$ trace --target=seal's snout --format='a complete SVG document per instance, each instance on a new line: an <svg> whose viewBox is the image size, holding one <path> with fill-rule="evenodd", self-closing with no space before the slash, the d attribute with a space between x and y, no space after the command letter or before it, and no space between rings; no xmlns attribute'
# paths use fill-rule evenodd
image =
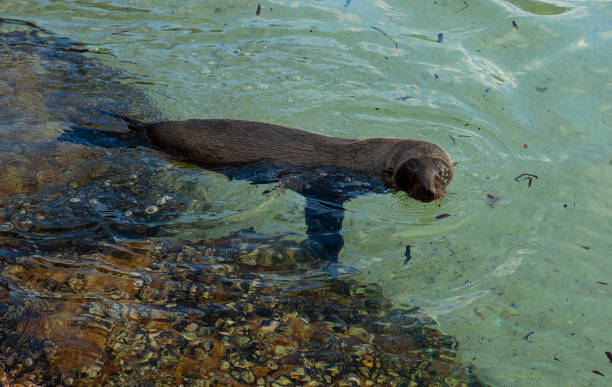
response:
<svg viewBox="0 0 612 387"><path fill-rule="evenodd" d="M437 187L434 175L434 173L430 173L425 176L421 177L420 184L420 189L417 189L418 193L417 199L426 202L430 202L439 198L444 195L444 191L440 192Z"/></svg>
<svg viewBox="0 0 612 387"><path fill-rule="evenodd" d="M444 196L446 187L452 176L452 166L440 159L410 159L400 165L395 171L393 178L393 183L395 187L404 191L411 197L422 202L430 202L438 199Z"/></svg>

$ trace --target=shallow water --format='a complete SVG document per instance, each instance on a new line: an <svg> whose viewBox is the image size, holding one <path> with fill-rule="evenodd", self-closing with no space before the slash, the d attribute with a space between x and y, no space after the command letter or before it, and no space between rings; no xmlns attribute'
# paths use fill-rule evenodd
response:
<svg viewBox="0 0 612 387"><path fill-rule="evenodd" d="M116 76L118 84L132 86L122 97L106 102L104 90L120 90L120 85L100 80L100 101L143 118L229 117L273 122L343 137L412 137L437 142L459 163L447 197L436 203L422 204L396 193L362 196L346 204L340 264L362 273L356 277L361 283L378 282L396 306L419 306L438 320L442 332L456 336L461 361L475 366L481 379L495 385L604 385L612 370L604 352L612 350L609 310L612 269L606 263L611 251L612 138L608 130L612 105L609 63L611 54L609 22L612 10L608 2L567 1L550 5L528 1L439 1L407 5L399 1L272 1L261 3L261 15L256 17L257 1L183 1L179 7L155 1L9 2L0 3L1 17L27 20L88 45L107 66L129 72L129 77ZM18 122L3 133L5 173L0 192L26 194L79 180L65 198L100 199L104 188L95 183L107 180L141 202L115 204L93 210L103 219L112 219L112 234L128 240L148 240L220 238L251 227L260 234L291 233L298 239L304 234L303 198L289 190L279 195L261 195L275 186L257 186L179 164L151 150L113 151L65 146L62 155L50 154L56 134L70 125L72 115L57 116L57 105L30 100L20 104L48 118L43 123ZM62 173L47 182L44 159ZM26 179L18 172L31 167L36 160L39 173ZM179 198L166 208L155 203L166 194ZM91 113L94 126L118 125ZM144 209L159 205L158 219L151 220ZM39 100L64 101L51 91ZM405 265L405 245L411 245L412 259ZM524 173L538 175L530 181L514 178ZM13 147L27 140L25 152ZM20 135L26 126L37 135ZM129 209L137 218L124 217ZM43 71L33 65L30 74ZM88 171L103 171L93 178Z"/></svg>

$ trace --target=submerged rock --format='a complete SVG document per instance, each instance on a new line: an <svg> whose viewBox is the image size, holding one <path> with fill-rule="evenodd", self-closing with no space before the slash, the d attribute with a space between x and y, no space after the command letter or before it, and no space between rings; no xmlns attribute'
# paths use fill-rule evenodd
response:
<svg viewBox="0 0 612 387"><path fill-rule="evenodd" d="M60 38L29 22L13 20L0 19L0 170L6 171L0 175L0 195L35 192L50 188L59 190L67 184L81 184L99 179L103 176L113 176L112 166L103 161L107 153L98 148L56 142L64 131L75 125L83 125L108 129L118 129L116 123L97 109L126 111L128 106L152 117L156 116L155 111L148 106L146 96L140 91L125 84L126 74L117 69L101 64L101 53L89 53L87 45L64 38Z"/></svg>
<svg viewBox="0 0 612 387"><path fill-rule="evenodd" d="M120 384L165 380L165 384L195 385L203 381L212 385L264 384L269 385L402 385L436 383L440 385L479 385L471 370L455 363L455 340L441 333L421 318L418 309L394 310L377 284L361 284L350 278L338 278L290 290L271 281L242 289L242 284L256 281L256 275L239 258L245 251L236 250L234 261L228 261L226 246L221 257L215 254L214 239L182 248L154 243L144 248L119 249L115 252L75 255L69 260L62 254L48 256L24 255L13 264L0 263L0 278L11 287L29 289L8 295L12 302L1 304L2 334L17 339L1 341L0 357L17 359L0 368L9 379L25 373L35 383L51 380L57 382L71 376L76 384ZM218 273L216 261L221 259L235 269ZM245 240L235 246L254 245Z"/></svg>

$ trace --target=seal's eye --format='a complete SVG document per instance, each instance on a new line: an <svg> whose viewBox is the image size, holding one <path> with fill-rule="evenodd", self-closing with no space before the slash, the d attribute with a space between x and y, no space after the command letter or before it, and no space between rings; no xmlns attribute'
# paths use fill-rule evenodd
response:
<svg viewBox="0 0 612 387"><path fill-rule="evenodd" d="M394 178L394 184L399 188L405 191L413 189L419 182L418 175L416 171L416 164L410 161L406 161L396 172Z"/></svg>

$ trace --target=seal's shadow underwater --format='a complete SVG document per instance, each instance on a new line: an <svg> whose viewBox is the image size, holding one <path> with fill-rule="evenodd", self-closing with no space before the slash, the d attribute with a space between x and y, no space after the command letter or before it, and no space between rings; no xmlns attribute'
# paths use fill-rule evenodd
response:
<svg viewBox="0 0 612 387"><path fill-rule="evenodd" d="M452 178L454 165L445 151L436 144L420 140L393 138L370 138L357 140L326 136L298 129L260 122L225 119L212 119L176 121L142 122L120 114L106 113L127 123L131 132L114 132L76 126L63 134L59 140L106 147L124 147L147 146L158 149L189 162L224 174L232 179L244 179L256 184L277 183L306 197L305 216L308 246L322 259L336 261L344 243L340 234L344 213L344 202L363 194L385 192L387 188L404 191L412 198L425 202L436 200L445 194L446 187Z"/></svg>

